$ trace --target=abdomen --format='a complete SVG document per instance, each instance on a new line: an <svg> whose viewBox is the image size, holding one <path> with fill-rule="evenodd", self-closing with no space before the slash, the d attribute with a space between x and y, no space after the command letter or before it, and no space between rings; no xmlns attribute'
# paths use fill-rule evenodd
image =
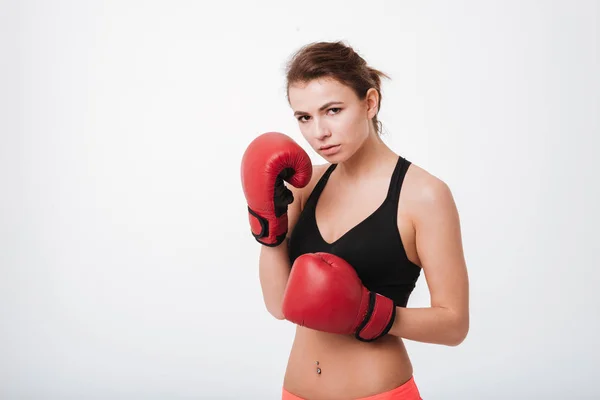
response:
<svg viewBox="0 0 600 400"><path fill-rule="evenodd" d="M308 398L346 399L370 396L394 389L411 378L413 371L412 366L403 342L400 338L390 335L373 342L360 342L352 336L337 335L321 332L298 326L288 362L283 385L285 389L298 396ZM321 368L321 374L317 373L317 368Z"/></svg>

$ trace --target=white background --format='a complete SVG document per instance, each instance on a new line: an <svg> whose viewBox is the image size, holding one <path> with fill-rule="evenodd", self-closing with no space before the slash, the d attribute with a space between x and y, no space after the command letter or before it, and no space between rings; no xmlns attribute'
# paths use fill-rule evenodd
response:
<svg viewBox="0 0 600 400"><path fill-rule="evenodd" d="M384 82L381 118L386 132L384 138L395 151L449 183L459 208L471 287L471 329L465 342L456 348L406 341L424 399L599 399L600 284L598 142L600 130L600 5L594 1L267 1L240 2L162 1L2 1L0 5L0 399L277 399L295 329L290 322L274 320L264 308L258 277L259 246L250 235L239 175L241 156L248 143L262 131L285 131L309 151L315 163L323 163L303 140L285 98L284 65L299 46L318 40L345 40L371 64L392 76ZM429 306L429 296L422 277L408 306Z"/></svg>

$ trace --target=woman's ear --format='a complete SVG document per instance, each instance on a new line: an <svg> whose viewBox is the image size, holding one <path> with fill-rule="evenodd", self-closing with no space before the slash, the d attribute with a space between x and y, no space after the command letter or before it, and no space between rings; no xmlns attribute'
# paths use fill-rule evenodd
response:
<svg viewBox="0 0 600 400"><path fill-rule="evenodd" d="M379 98L379 93L375 88L371 88L367 91L365 99L367 108L367 115L369 119L374 118L377 114L378 110Z"/></svg>

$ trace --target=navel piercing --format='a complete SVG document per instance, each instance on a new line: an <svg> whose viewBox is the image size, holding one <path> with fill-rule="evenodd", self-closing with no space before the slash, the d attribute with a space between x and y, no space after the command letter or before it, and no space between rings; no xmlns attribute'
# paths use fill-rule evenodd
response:
<svg viewBox="0 0 600 400"><path fill-rule="evenodd" d="M317 367L316 372L318 373L316 374L321 374L321 368ZM319 365L319 361L316 361L316 365L318 366Z"/></svg>

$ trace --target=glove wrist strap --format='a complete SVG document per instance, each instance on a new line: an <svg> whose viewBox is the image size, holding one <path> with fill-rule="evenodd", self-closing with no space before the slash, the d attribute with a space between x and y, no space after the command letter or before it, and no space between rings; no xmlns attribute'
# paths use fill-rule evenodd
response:
<svg viewBox="0 0 600 400"><path fill-rule="evenodd" d="M370 342L375 340L387 334L393 325L396 314L396 304L390 299L373 292L369 292L369 305L367 313L363 321L356 331L355 336L359 341Z"/></svg>
<svg viewBox="0 0 600 400"><path fill-rule="evenodd" d="M287 228L281 235L275 235L272 231L272 225L268 219L263 217L254 211L248 206L249 220L252 234L257 241L263 245L270 247L275 247L281 244L285 240L287 233ZM287 225L287 218L280 217L286 223ZM288 217L286 213L284 217ZM272 221L276 223L280 221Z"/></svg>

